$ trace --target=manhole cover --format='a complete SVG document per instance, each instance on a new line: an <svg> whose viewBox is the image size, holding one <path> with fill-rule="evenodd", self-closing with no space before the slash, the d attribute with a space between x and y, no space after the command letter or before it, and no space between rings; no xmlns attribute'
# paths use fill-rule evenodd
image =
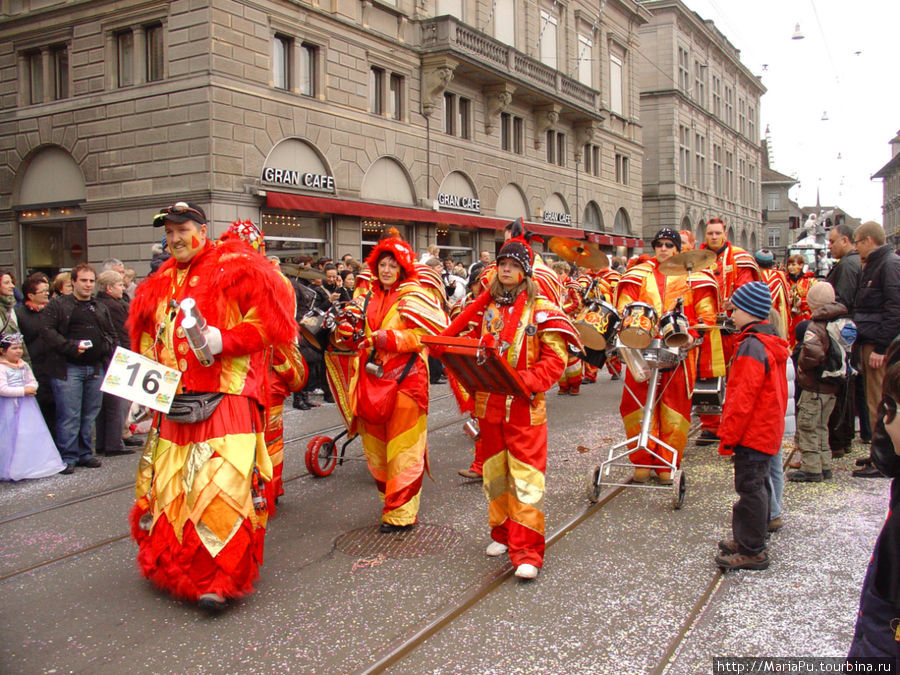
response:
<svg viewBox="0 0 900 675"><path fill-rule="evenodd" d="M399 533L380 533L378 525L353 530L338 537L335 542L335 546L340 552L355 557L369 557L380 556L395 559L415 558L441 554L453 550L459 543L462 537L450 527L420 523L409 532Z"/></svg>

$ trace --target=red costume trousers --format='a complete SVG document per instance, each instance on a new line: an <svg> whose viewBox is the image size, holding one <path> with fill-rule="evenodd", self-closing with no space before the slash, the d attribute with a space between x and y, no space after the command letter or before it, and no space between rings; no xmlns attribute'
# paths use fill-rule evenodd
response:
<svg viewBox="0 0 900 675"><path fill-rule="evenodd" d="M501 420L492 422L480 417L481 444L484 454L483 487L489 506L489 523L492 539L509 547L509 556L513 565L530 564L541 568L545 547L545 523L543 505L547 451L547 425L543 424L533 426L514 424Z"/></svg>

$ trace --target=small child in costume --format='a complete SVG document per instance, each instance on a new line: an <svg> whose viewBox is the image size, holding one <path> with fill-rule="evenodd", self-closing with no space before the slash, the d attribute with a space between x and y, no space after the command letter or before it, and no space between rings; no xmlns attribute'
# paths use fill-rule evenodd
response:
<svg viewBox="0 0 900 675"><path fill-rule="evenodd" d="M44 420L35 398L38 384L29 366L23 359L24 349L23 336L18 333L5 333L0 336L0 440L0 480L19 480L45 477L59 473L66 467L60 456Z"/></svg>

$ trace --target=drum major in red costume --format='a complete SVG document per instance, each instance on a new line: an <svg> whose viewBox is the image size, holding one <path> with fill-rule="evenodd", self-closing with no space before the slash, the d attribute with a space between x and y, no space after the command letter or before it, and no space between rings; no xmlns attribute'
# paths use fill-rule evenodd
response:
<svg viewBox="0 0 900 675"><path fill-rule="evenodd" d="M699 248L712 250L718 256L710 271L716 280L718 288L718 312L723 314L729 300L735 289L751 281L761 281L761 273L752 255L743 249L734 245L727 240L727 227L725 222L718 218L711 218L707 223L705 243ZM699 354L698 378L725 377L734 350L735 336L716 330L708 332ZM720 415L700 415L703 432L697 444L718 444L717 433Z"/></svg>
<svg viewBox="0 0 900 675"><path fill-rule="evenodd" d="M498 344L510 344L503 355L519 373L533 396L532 400L480 391L475 398L475 412L478 419L485 458L483 468L483 487L489 506L489 523L493 542L487 549L488 555L499 556L507 552L519 578L533 579L542 565L545 545L545 522L543 508L547 446L545 392L557 381L565 366L568 344L581 349L580 340L571 323L558 306L539 295L532 279L533 252L524 240L513 238L506 243L498 255L497 273L489 288L473 305L472 309L484 312L473 336L493 340ZM465 313L455 320L466 324Z"/></svg>
<svg viewBox="0 0 900 675"><path fill-rule="evenodd" d="M267 516L262 490L273 474L264 439L264 416L267 349L291 346L296 334L292 300L281 274L243 241L228 241L215 245L207 239L206 216L199 207L180 202L164 209L154 220L154 225L165 227L168 246L174 256L140 286L131 307L130 330L134 350L182 372L178 393L198 394L215 408L204 420L179 421L157 413L140 461L135 490L137 501L132 513L132 532L139 546L138 561L143 574L162 588L214 610L224 608L227 599L250 593L263 557L263 545ZM187 343L178 302L191 297L208 324L205 334L214 363L203 367ZM210 395L222 395L216 406Z"/></svg>
<svg viewBox="0 0 900 675"><path fill-rule="evenodd" d="M362 328L362 340L353 340L354 326L343 322L338 329L339 346L355 346L358 355L351 364L348 394L355 417L352 427L361 437L367 462L382 501L381 531L386 533L408 529L417 522L423 476L427 468L427 423L429 380L425 350L419 339L422 334L435 334L447 327L447 316L433 289L419 281L414 252L409 244L393 235L380 241L366 260L371 276L359 289L353 303L359 312ZM385 407L387 396L394 400Z"/></svg>
<svg viewBox="0 0 900 675"><path fill-rule="evenodd" d="M677 232L669 228L662 228L653 239L655 257L629 268L622 277L617 287L616 307L621 314L629 303L640 302L652 306L658 317L672 310L680 298L684 300L684 313L690 325L702 322L712 326L716 317L716 282L708 272L692 273L689 284L687 276L663 276L659 270L659 263L673 256L681 247L681 239ZM690 425L691 401L696 363L696 349L689 351L687 357L672 369L660 372L659 389L662 393L654 407L650 433L679 451L676 466L680 463ZM628 438L638 435L648 390L647 382L637 382L632 372L626 368L625 386L619 408ZM663 466L648 450L639 450L629 455L633 464ZM645 482L650 476L650 468L636 468L634 478L638 482ZM651 448L662 457L672 460L671 451L654 443ZM666 482L672 479L667 466L657 470L661 481Z"/></svg>

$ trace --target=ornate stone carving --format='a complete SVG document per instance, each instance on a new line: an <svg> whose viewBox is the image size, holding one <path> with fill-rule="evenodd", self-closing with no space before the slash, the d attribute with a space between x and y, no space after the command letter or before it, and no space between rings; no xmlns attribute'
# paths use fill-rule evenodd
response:
<svg viewBox="0 0 900 675"><path fill-rule="evenodd" d="M499 86L485 88L484 92L485 98L485 130L488 135L492 133L500 114L506 111L512 100L512 94L516 88L509 84L504 84Z"/></svg>
<svg viewBox="0 0 900 675"><path fill-rule="evenodd" d="M423 61L422 72L422 112L424 116L430 117L432 113L442 105L441 98L452 79L457 62L449 59L443 59L427 63Z"/></svg>
<svg viewBox="0 0 900 675"><path fill-rule="evenodd" d="M547 131L555 127L558 123L561 106L557 104L552 104L548 105L535 107L535 148L540 150L543 145L544 137Z"/></svg>

